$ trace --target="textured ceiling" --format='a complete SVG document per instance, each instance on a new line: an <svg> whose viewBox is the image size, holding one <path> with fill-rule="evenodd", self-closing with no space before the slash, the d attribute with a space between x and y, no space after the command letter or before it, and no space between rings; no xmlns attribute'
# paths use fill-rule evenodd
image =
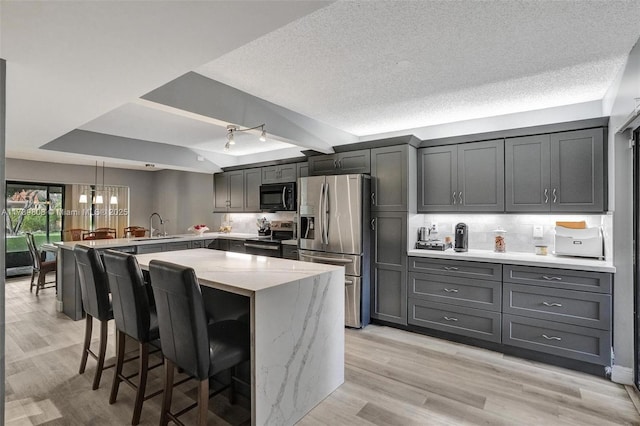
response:
<svg viewBox="0 0 640 426"><path fill-rule="evenodd" d="M427 126L584 103L599 103L640 36L640 1L389 1L371 1L233 1L127 2L95 1L61 2L0 2L0 57L7 59L7 156L91 165L96 159L127 168L144 163L145 153L165 161L154 161L161 167L184 169L209 172L227 166L300 155L301 148L330 152L331 146L379 137L382 133L411 131L418 135ZM232 155L220 153L226 122L249 127L265 122L274 145L259 145L250 134ZM116 146L138 143L136 158L105 153L104 142L108 140ZM200 81L193 76L215 79L211 87L199 92L182 81ZM169 103L146 99L158 89ZM185 158L181 165L171 163L177 151ZM227 118L201 111L224 111ZM230 93L234 96L211 97L210 93ZM176 145L163 156L162 146ZM298 144L291 148L277 140ZM188 96L178 90L191 87Z"/></svg>
<svg viewBox="0 0 640 426"><path fill-rule="evenodd" d="M363 2L342 1L331 5L230 52L195 70L206 76L360 136L462 120L584 102L602 98L640 34L640 1L385 1Z"/></svg>

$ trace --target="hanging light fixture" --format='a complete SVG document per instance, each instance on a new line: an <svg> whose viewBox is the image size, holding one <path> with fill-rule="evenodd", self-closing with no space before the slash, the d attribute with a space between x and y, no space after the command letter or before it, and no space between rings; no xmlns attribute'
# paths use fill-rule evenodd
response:
<svg viewBox="0 0 640 426"><path fill-rule="evenodd" d="M86 204L88 200L87 195L83 193L83 194L80 195L79 199L79 203L82 204Z"/></svg>
<svg viewBox="0 0 640 426"><path fill-rule="evenodd" d="M255 130L260 128L261 131L259 139L262 142L266 142L267 138L266 136L266 132L264 128L266 124L262 124L254 127L248 128L243 129L238 126L232 125L227 125L227 133L226 137L227 141L224 146L225 152L229 151L231 146L235 144L235 139L234 134L237 132L243 132Z"/></svg>

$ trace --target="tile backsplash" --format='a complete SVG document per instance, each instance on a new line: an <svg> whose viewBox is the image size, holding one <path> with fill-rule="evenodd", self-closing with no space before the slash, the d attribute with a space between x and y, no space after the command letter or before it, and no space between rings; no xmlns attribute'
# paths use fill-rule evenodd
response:
<svg viewBox="0 0 640 426"><path fill-rule="evenodd" d="M227 221L229 221L232 228L232 232L243 233L257 233L258 229L256 221L259 219L265 217L270 221L274 220L287 221L294 221L296 216L295 212L280 212L276 213L230 213L226 214L216 213L213 214L213 226L208 227L213 231L217 231L221 225Z"/></svg>
<svg viewBox="0 0 640 426"><path fill-rule="evenodd" d="M507 231L505 238L507 252L514 252L535 253L535 245L547 245L550 253L554 250L555 221L585 221L588 227L601 227L604 233L605 251L605 259L611 259L612 247L612 214L596 215L543 215L521 214L417 214L410 217L409 248L413 248L417 239L418 227L428 227L432 224L437 224L439 238L454 235L454 228L456 224L462 222L467 224L469 229L469 249L494 250L494 230L500 228ZM543 226L543 238L533 238L533 226Z"/></svg>

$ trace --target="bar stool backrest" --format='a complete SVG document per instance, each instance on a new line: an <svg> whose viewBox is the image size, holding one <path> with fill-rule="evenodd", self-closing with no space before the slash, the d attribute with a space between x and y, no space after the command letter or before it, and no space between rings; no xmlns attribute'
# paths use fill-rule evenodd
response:
<svg viewBox="0 0 640 426"><path fill-rule="evenodd" d="M101 321L106 321L110 319L109 313L111 308L109 297L109 289L106 271L97 249L77 244L74 248L74 254L78 270L83 306L86 313Z"/></svg>

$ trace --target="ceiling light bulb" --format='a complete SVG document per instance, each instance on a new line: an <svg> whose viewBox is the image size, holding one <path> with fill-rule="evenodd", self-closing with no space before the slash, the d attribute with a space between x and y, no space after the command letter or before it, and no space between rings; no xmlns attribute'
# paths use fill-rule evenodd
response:
<svg viewBox="0 0 640 426"><path fill-rule="evenodd" d="M97 195L96 197L95 204L103 204L103 196L101 195Z"/></svg>
<svg viewBox="0 0 640 426"><path fill-rule="evenodd" d="M263 129L259 138L260 141L262 142L266 142L266 131Z"/></svg>
<svg viewBox="0 0 640 426"><path fill-rule="evenodd" d="M234 145L235 143L234 135L232 131L231 133L230 131L228 139L228 143L231 145Z"/></svg>
<svg viewBox="0 0 640 426"><path fill-rule="evenodd" d="M118 202L117 196L113 195L110 198L110 204L117 204Z"/></svg>
<svg viewBox="0 0 640 426"><path fill-rule="evenodd" d="M85 194L81 194L79 198L79 203L82 204L86 204L88 200L87 199L87 195Z"/></svg>

